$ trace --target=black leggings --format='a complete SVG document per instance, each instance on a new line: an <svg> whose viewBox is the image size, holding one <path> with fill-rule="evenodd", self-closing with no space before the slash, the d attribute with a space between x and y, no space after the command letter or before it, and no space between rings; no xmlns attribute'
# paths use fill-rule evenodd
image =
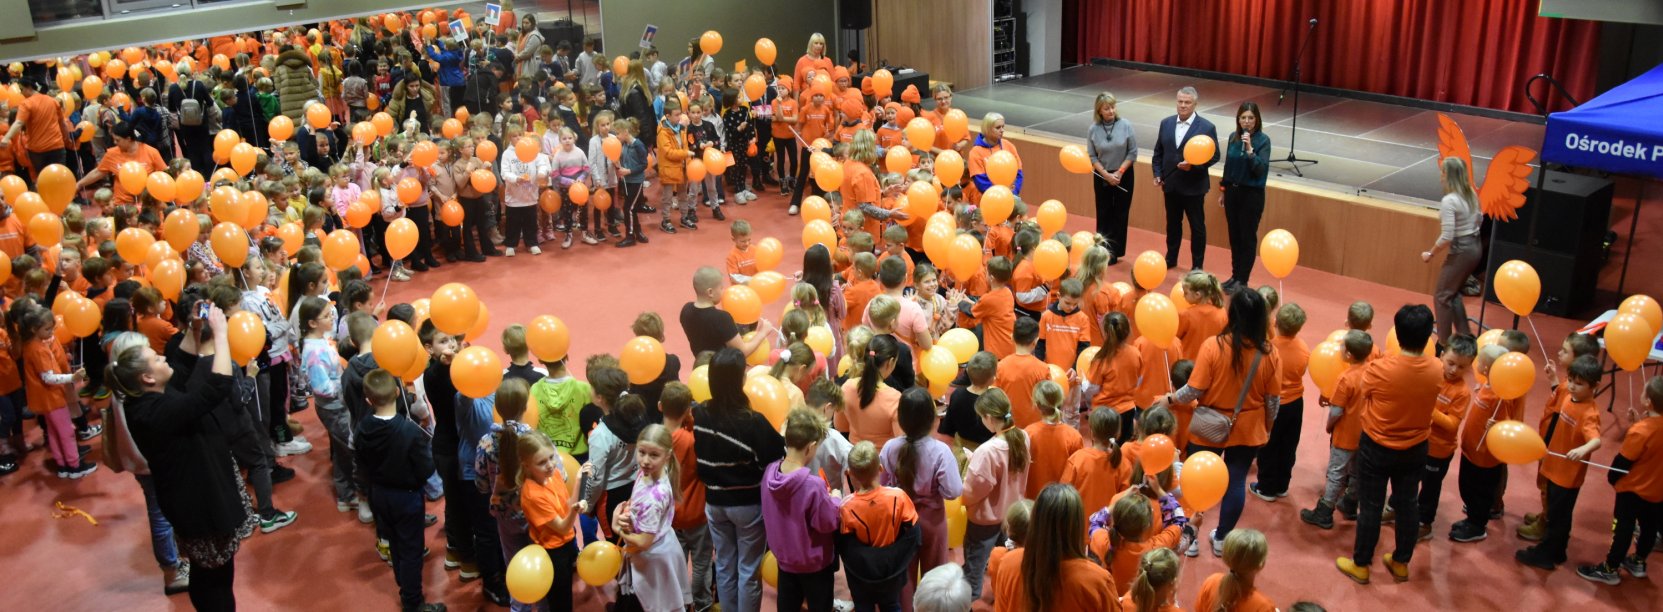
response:
<svg viewBox="0 0 1663 612"><path fill-rule="evenodd" d="M806 603L809 612L830 612L833 608L835 573L839 565L834 561L821 570L810 573L793 573L782 570L778 571L778 584L777 593L779 610L801 610Z"/></svg>
<svg viewBox="0 0 1663 612"><path fill-rule="evenodd" d="M778 138L773 140L775 145L774 156L774 165L782 184L795 175L798 167L798 145L794 138Z"/></svg>
<svg viewBox="0 0 1663 612"><path fill-rule="evenodd" d="M432 239L432 205L407 208L407 217L416 224L418 233L418 243L415 249L406 259L408 263L429 262L434 261Z"/></svg>
<svg viewBox="0 0 1663 612"><path fill-rule="evenodd" d="M815 188L809 178L810 162L811 154L806 146L798 154L795 182L790 205L798 206L806 195Z"/></svg>
<svg viewBox="0 0 1663 612"><path fill-rule="evenodd" d="M198 564L192 567L188 591L188 596L193 606L198 612L217 611L234 611L236 607L234 588L234 558L219 567L211 568Z"/></svg>
<svg viewBox="0 0 1663 612"><path fill-rule="evenodd" d="M507 206L505 215L503 248L513 248L522 241L527 248L537 246L537 204L523 206Z"/></svg>

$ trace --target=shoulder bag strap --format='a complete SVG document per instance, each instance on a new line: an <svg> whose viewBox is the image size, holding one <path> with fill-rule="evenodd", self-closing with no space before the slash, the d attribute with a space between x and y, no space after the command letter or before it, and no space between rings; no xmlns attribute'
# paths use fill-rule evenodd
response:
<svg viewBox="0 0 1663 612"><path fill-rule="evenodd" d="M1252 386L1263 352L1256 350L1246 377L1244 379L1231 419L1233 423L1238 416L1243 406L1248 392Z"/></svg>

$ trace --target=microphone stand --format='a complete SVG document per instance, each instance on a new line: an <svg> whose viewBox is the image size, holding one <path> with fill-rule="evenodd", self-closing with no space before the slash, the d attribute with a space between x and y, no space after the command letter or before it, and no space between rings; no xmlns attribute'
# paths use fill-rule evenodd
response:
<svg viewBox="0 0 1663 612"><path fill-rule="evenodd" d="M1317 19L1313 18L1309 21L1309 25L1293 64L1293 79L1289 86L1293 92L1293 109L1288 156L1281 160L1273 160L1277 163L1288 163L1296 176L1303 177L1301 164L1314 165L1320 162L1314 159L1304 159L1297 157L1295 146L1297 135L1297 121L1299 114L1299 105L1302 62L1303 57L1312 40L1314 31L1317 25ZM1282 100L1279 95L1279 105Z"/></svg>

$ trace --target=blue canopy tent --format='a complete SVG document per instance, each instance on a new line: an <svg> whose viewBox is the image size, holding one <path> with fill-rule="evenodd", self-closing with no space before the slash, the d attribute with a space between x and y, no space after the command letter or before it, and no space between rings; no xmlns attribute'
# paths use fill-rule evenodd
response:
<svg viewBox="0 0 1663 612"><path fill-rule="evenodd" d="M1663 116L1663 64L1659 66L1570 110L1550 114L1547 120L1541 156L1544 162L1613 173L1663 179L1663 122L1656 119ZM1647 181L1641 180L1637 196L1617 293L1622 295Z"/></svg>

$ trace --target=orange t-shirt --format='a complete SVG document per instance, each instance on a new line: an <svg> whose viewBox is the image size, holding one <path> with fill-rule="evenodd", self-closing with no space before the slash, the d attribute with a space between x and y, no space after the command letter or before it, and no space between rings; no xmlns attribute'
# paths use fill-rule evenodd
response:
<svg viewBox="0 0 1663 612"><path fill-rule="evenodd" d="M773 137L779 139L791 139L795 137L792 132L793 122L778 120L787 116L795 120L797 114L798 104L795 99L787 97L778 97L773 103L773 112L775 119L772 123L771 130Z"/></svg>
<svg viewBox="0 0 1663 612"><path fill-rule="evenodd" d="M1222 446L1259 446L1267 443L1270 423L1266 417L1265 400L1279 393L1279 365L1274 351L1262 357L1252 380L1245 380L1251 365L1252 355L1243 353L1232 368L1230 352L1225 347L1224 340L1214 337L1202 343L1189 383L1192 387L1206 390L1198 401L1200 405L1208 406L1227 414L1234 411L1243 385L1250 385L1236 421Z"/></svg>
<svg viewBox="0 0 1663 612"><path fill-rule="evenodd" d="M42 374L51 372L62 375L71 373L67 357L62 348L56 341L44 341L37 339L31 339L25 343L22 354L24 361L24 383L28 405L38 414L67 408L67 402L64 386L60 384L49 384L42 380Z"/></svg>
<svg viewBox="0 0 1663 612"><path fill-rule="evenodd" d="M1077 310L1068 314L1059 314L1056 309L1047 309L1042 314L1039 321L1040 338L1045 344L1045 362L1057 366L1066 371L1075 368L1079 345L1083 343L1089 344L1089 334L1087 330L1090 326L1087 315L1082 311Z"/></svg>
<svg viewBox="0 0 1663 612"><path fill-rule="evenodd" d="M983 348L1002 360L1014 354L1015 350L1013 335L1015 316L1013 295L1008 287L1000 287L986 292L972 307L971 314L975 321L982 325L982 340Z"/></svg>
<svg viewBox="0 0 1663 612"><path fill-rule="evenodd" d="M914 504L905 492L896 487L878 487L869 491L859 492L844 501L840 510L841 522L841 533L853 533L861 543L878 548L889 546L897 537L902 524L916 524L918 517Z"/></svg>
<svg viewBox="0 0 1663 612"><path fill-rule="evenodd" d="M1145 365L1141 351L1135 344L1123 345L1114 355L1106 357L1101 353L1089 364L1085 377L1088 382L1099 387L1098 391L1091 399L1091 407L1110 407L1122 415L1139 406L1135 397ZM1171 377L1160 373L1161 381L1169 381Z"/></svg>
<svg viewBox="0 0 1663 612"><path fill-rule="evenodd" d="M902 250L900 254L896 255L886 251L881 254L877 261L880 266L885 259L892 257L899 257L905 265L906 272L902 287L911 287L913 284L912 280L915 268L915 264L910 254Z"/></svg>
<svg viewBox="0 0 1663 612"><path fill-rule="evenodd" d="M1548 452L1562 455L1593 440L1600 439L1600 417L1597 405L1593 401L1576 402L1567 393L1563 400L1552 410L1544 414L1539 424L1539 432L1545 435L1554 418L1559 420L1552 437L1547 442ZM1542 459L1540 474L1558 486L1570 489L1581 488L1586 474L1587 464L1580 461L1573 461L1550 454Z"/></svg>
<svg viewBox="0 0 1663 612"><path fill-rule="evenodd" d="M1361 392L1362 368L1352 367L1343 372L1336 383L1334 396L1330 400L1331 405L1340 407L1343 412L1331 435L1331 444L1333 448L1356 451L1360 442L1362 405Z"/></svg>
<svg viewBox="0 0 1663 612"><path fill-rule="evenodd" d="M1460 445L1463 457L1479 467L1494 467L1501 464L1491 453L1486 442L1486 435L1490 426L1495 422L1506 420L1521 420L1524 414L1522 399L1501 400L1488 384L1479 387L1474 395L1460 434Z"/></svg>
<svg viewBox="0 0 1663 612"><path fill-rule="evenodd" d="M754 247L741 250L736 247L730 249L726 259L726 273L731 277L732 275L753 276L757 274L757 267L755 262Z"/></svg>
<svg viewBox="0 0 1663 612"><path fill-rule="evenodd" d="M1615 490L1620 493L1633 493L1652 503L1663 502L1663 434L1663 417L1651 416L1635 423L1626 431L1619 454L1633 461L1629 473L1616 483Z"/></svg>
<svg viewBox="0 0 1663 612"><path fill-rule="evenodd" d="M1114 586L1115 581L1108 570L1085 558L1060 561L1056 574L1056 584L1052 586L1050 608L1056 610L1086 610L1112 612L1120 612L1119 595ZM1013 612L1026 609L1026 578L1021 571L1004 571L1004 568L1020 568L1024 549L1018 549L1006 554L1001 561L1001 570L994 581L994 612Z"/></svg>
<svg viewBox="0 0 1663 612"><path fill-rule="evenodd" d="M6 258L11 259L23 254L26 248L26 231L22 221L16 214L8 214L5 219L0 220L0 252L4 253ZM9 297L18 297L14 295Z"/></svg>
<svg viewBox="0 0 1663 612"><path fill-rule="evenodd" d="M38 92L25 98L18 106L18 120L22 122L27 136L27 151L34 153L44 153L66 149L63 125L65 120L62 108L57 100L50 96Z"/></svg>
<svg viewBox="0 0 1663 612"><path fill-rule="evenodd" d="M1436 408L1432 416L1432 426L1429 441L1428 457L1441 459L1451 457L1458 444L1458 436L1462 420L1471 402L1471 392L1464 377L1454 381L1445 380L1441 386L1438 394Z"/></svg>
<svg viewBox="0 0 1663 612"><path fill-rule="evenodd" d="M828 137L833 115L832 107L828 103L815 104L811 101L802 105L798 132L805 143L812 144L814 140Z"/></svg>
<svg viewBox="0 0 1663 612"><path fill-rule="evenodd" d="M1152 526L1153 533L1143 540L1138 542L1124 541L1114 548L1109 563L1109 571L1114 578L1117 592L1127 592L1138 573L1141 558L1146 552L1159 548L1170 548L1176 550L1182 536L1182 527L1176 524L1170 525L1163 528L1159 526L1159 515L1156 515L1156 524Z"/></svg>
<svg viewBox="0 0 1663 612"><path fill-rule="evenodd" d="M167 166L156 149L150 145L138 143L138 150L131 156L122 151L120 147L110 147L101 159L96 169L105 173L114 178L118 176L120 166L129 161L135 161L144 166L146 175L156 171L167 171ZM113 195L112 204L129 204L136 202L136 194L128 193L120 180L112 180Z"/></svg>
<svg viewBox="0 0 1663 612"><path fill-rule="evenodd" d="M1363 432L1377 443L1391 449L1407 449L1425 440L1430 436L1431 414L1435 410L1438 392L1442 381L1442 364L1437 358L1428 356L1415 357L1399 354L1386 356L1365 366L1360 384L1363 402L1362 421Z"/></svg>
<svg viewBox="0 0 1663 612"><path fill-rule="evenodd" d="M1161 348L1148 338L1140 337L1133 341L1133 346L1139 354L1142 365L1138 375L1140 379L1132 397L1139 407L1147 407L1153 404L1156 397L1176 390L1172 387L1171 366L1182 359L1178 343L1174 342L1166 348ZM1180 432L1187 431L1185 422L1180 424Z"/></svg>
<svg viewBox="0 0 1663 612"><path fill-rule="evenodd" d="M1041 381L1049 379L1050 373L1047 364L1030 354L1013 354L999 360L994 385L1004 391L1009 398L1014 426L1024 428L1040 421L1040 416L1033 403L1032 396L1034 387ZM1068 453L1064 453L1061 457L1066 458ZM1060 461L1057 469L1060 474ZM1039 481L1043 483L1049 483L1045 480Z"/></svg>
<svg viewBox="0 0 1663 612"><path fill-rule="evenodd" d="M23 388L17 361L13 357L9 345L11 340L4 329L0 329L0 395L9 394Z"/></svg>
<svg viewBox="0 0 1663 612"><path fill-rule="evenodd" d="M1044 281L1038 274L1031 259L1022 259L1014 268L1011 285L1013 293L1018 294L1028 292L1043 285ZM1026 302L1018 301L1017 306L1033 312L1042 312L1050 305L1050 296L1048 291L1036 301Z"/></svg>
<svg viewBox="0 0 1663 612"><path fill-rule="evenodd" d="M137 320L138 330L148 338L152 349L158 353L162 353L165 349L167 343L178 331L176 327L169 322L153 315L140 315Z"/></svg>
<svg viewBox="0 0 1663 612"><path fill-rule="evenodd" d="M1087 515L1108 506L1116 494L1128 487L1132 463L1123 453L1118 467L1111 463L1112 455L1107 451L1088 446L1076 451L1069 455L1058 481L1074 486L1079 492Z"/></svg>
<svg viewBox="0 0 1663 612"><path fill-rule="evenodd" d="M704 511L706 494L705 486L697 474L697 460L694 448L694 435L689 427L679 427L671 432L673 451L678 467L680 480L674 517L672 527L678 530L703 526L708 522Z"/></svg>
<svg viewBox="0 0 1663 612"><path fill-rule="evenodd" d="M521 502L523 511L530 526L529 533L532 540L546 549L558 548L573 540L575 533L571 526L562 531L556 531L551 525L552 521L566 517L570 510L568 486L557 471L551 477L548 483L542 483L528 477L521 486Z"/></svg>
<svg viewBox="0 0 1663 612"><path fill-rule="evenodd" d="M1118 309L1121 301L1121 294L1112 284L1099 282L1095 284L1093 288L1087 290L1083 297L1082 310L1087 314L1089 341L1094 346L1102 345L1103 341L1101 325L1105 316Z"/></svg>
<svg viewBox="0 0 1663 612"><path fill-rule="evenodd" d="M1214 573L1206 579L1197 594L1193 608L1198 611L1219 609L1220 604L1219 595L1222 579L1227 575L1223 573ZM1237 602L1229 608L1229 612L1277 612L1277 608L1271 600L1257 590L1253 590L1244 595L1238 597Z"/></svg>
<svg viewBox="0 0 1663 612"><path fill-rule="evenodd" d="M1032 453L1025 497L1033 500L1046 485L1060 481L1072 455L1083 448L1083 438L1077 429L1065 423L1048 423L1041 421L1025 426L1024 430L1028 435L1031 442Z"/></svg>
<svg viewBox="0 0 1663 612"><path fill-rule="evenodd" d="M877 129L875 133L878 146L883 149L888 149L895 146L899 146L903 145L902 139L903 133L902 129L898 127L891 127L888 123Z"/></svg>
<svg viewBox="0 0 1663 612"><path fill-rule="evenodd" d="M1121 598L1119 602L1122 610L1137 610L1139 605L1132 592L1126 592ZM1156 612L1184 612L1182 608L1170 603L1162 603L1156 610Z"/></svg>
<svg viewBox="0 0 1663 612"><path fill-rule="evenodd" d="M1310 350L1307 344L1297 337L1286 337L1278 335L1272 338L1271 344L1279 359L1281 388L1279 395L1281 404L1285 405L1303 398L1304 390L1304 377L1308 366Z"/></svg>
<svg viewBox="0 0 1663 612"><path fill-rule="evenodd" d="M976 273L967 280L961 281L955 278L949 270L940 270L945 274L944 279L951 281L950 283L943 283L951 288L956 288L964 292L967 297L980 299L990 291L985 265L977 268ZM977 323L976 319L961 312L957 315L958 326L968 328L974 327Z"/></svg>
<svg viewBox="0 0 1663 612"><path fill-rule="evenodd" d="M848 439L852 445L867 440L879 446L891 438L904 435L896 416L901 395L899 391L879 381L877 389L870 404L862 406L860 401L859 378L851 378L842 385L844 407L834 415L835 428L849 433Z"/></svg>
<svg viewBox="0 0 1663 612"><path fill-rule="evenodd" d="M863 318L864 312L868 303L882 291L881 285L874 279L856 280L844 288L844 298L846 306L846 315L843 322L844 332L848 331L859 325Z"/></svg>
<svg viewBox="0 0 1663 612"><path fill-rule="evenodd" d="M1228 315L1224 310L1210 304L1196 304L1180 313L1177 337L1183 346L1182 351L1185 359L1195 360L1199 354L1204 341L1215 337L1224 330L1228 322Z"/></svg>
<svg viewBox="0 0 1663 612"><path fill-rule="evenodd" d="M1012 252L1012 245L1014 230L1009 224L1000 224L988 227L986 239L986 249L994 256L1010 257Z"/></svg>
<svg viewBox="0 0 1663 612"><path fill-rule="evenodd" d="M860 203L870 203L881 207L880 187L871 167L862 162L851 159L843 163L844 178L838 190L842 197L842 210L856 210ZM867 230L876 238L880 237L882 224L878 223L879 232L872 232L870 223Z"/></svg>

